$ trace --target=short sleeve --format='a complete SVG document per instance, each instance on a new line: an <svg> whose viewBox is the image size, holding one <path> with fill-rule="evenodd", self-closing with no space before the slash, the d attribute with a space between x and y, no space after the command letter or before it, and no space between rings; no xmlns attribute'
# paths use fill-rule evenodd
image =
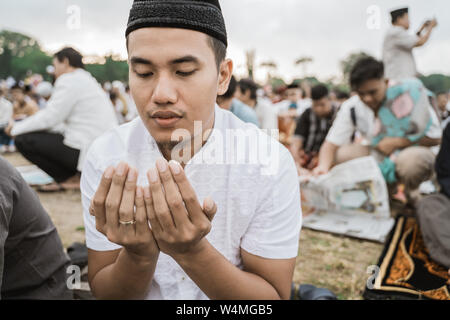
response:
<svg viewBox="0 0 450 320"><path fill-rule="evenodd" d="M250 253L264 258L273 259L288 259L297 257L300 232L302 221L302 215L300 199L300 189L298 176L294 161L289 152L283 147L281 153L278 173L273 176L267 177L273 182L266 184L265 191L259 195L260 202L257 206L256 212L252 220L241 241L241 248Z"/></svg>
<svg viewBox="0 0 450 320"><path fill-rule="evenodd" d="M432 123L429 129L426 134L427 137L433 139L441 139L442 137L442 129L437 115L436 112L430 104L429 106L430 115L431 117Z"/></svg>
<svg viewBox="0 0 450 320"><path fill-rule="evenodd" d="M341 146L351 142L351 138L355 128L354 124L352 122L350 112L352 105L344 103L341 107L337 114L336 118L333 123L325 140L337 146Z"/></svg>
<svg viewBox="0 0 450 320"><path fill-rule="evenodd" d="M88 152L82 174L80 184L83 212L83 216L85 228L86 244L88 248L97 251L108 251L120 249L121 246L111 242L101 233L96 228L95 217L90 215L89 210L90 204L100 183L104 170L102 167L100 162L95 155L95 145L94 143Z"/></svg>
<svg viewBox="0 0 450 320"><path fill-rule="evenodd" d="M396 34L396 42L397 46L403 49L410 50L414 48L419 39L417 35L410 34L405 30L400 32Z"/></svg>

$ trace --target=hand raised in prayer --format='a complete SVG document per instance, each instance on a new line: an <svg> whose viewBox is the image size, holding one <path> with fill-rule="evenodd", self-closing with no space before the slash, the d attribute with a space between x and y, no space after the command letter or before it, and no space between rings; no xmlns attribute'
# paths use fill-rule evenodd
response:
<svg viewBox="0 0 450 320"><path fill-rule="evenodd" d="M150 169L148 173L149 184L149 188L144 191L144 197L149 218L155 238L161 251L171 256L176 260L176 257L200 251L204 246L207 243L205 237L211 230L211 222L217 210L216 204L209 198L205 199L203 209L198 201L194 190L189 182L181 165L175 161L171 161L169 165L165 159L162 158L157 160L157 168Z"/></svg>
<svg viewBox="0 0 450 320"><path fill-rule="evenodd" d="M122 161L116 168L110 167L105 171L95 195L91 203L90 212L96 219L96 229L107 237L109 241L117 244L123 246L125 250L133 256L141 260L145 261L154 259L159 253L159 249L149 225L144 199L144 191L142 187L137 186L138 171L130 167Z"/></svg>

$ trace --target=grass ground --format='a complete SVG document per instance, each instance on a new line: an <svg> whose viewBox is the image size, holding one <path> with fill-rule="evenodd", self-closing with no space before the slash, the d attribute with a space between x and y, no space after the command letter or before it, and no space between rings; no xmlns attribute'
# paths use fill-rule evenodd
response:
<svg viewBox="0 0 450 320"><path fill-rule="evenodd" d="M341 299L362 299L362 295L367 280L370 275L366 273L367 267L376 263L381 253L383 246L377 243L349 238L311 230L303 229L301 233L298 256L294 276L294 283L306 283L330 289ZM67 191L60 193L50 194L38 193L42 204L49 214L57 228L63 244L66 248L73 242L84 242L84 233L80 192ZM17 153L3 156L15 166L30 165L27 161Z"/></svg>

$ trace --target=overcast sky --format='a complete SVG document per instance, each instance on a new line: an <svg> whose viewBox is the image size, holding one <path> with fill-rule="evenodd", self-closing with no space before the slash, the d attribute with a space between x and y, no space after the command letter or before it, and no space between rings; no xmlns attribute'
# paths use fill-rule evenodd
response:
<svg viewBox="0 0 450 320"><path fill-rule="evenodd" d="M294 61L301 56L311 56L315 60L307 67L307 73L325 80L333 76L340 77L339 61L346 57L349 53L363 50L380 59L383 36L390 23L389 13L390 9L406 5L410 7L411 26L414 31L428 18L436 17L439 24L430 41L425 47L414 49L419 71L425 74L436 72L450 74L450 2L441 0L383 0L379 1L373 0L222 0L221 5L225 18L229 39L229 57L234 60L238 77L245 73L245 50L255 49L256 53L256 64L270 59L278 64L278 74L288 80L298 76L303 76L303 69L294 66ZM116 53L126 58L124 35L128 14L133 0L0 0L0 29L9 29L27 34L38 39L45 50L53 52L67 45L75 46L85 55ZM258 79L264 79L266 71L260 68L256 75ZM79 7L80 24L76 19ZM379 21L377 17L378 10L381 14Z"/></svg>

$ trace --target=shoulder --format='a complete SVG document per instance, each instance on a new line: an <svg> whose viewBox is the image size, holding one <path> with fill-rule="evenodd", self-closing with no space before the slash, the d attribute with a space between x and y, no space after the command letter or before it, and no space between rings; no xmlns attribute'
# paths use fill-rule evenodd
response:
<svg viewBox="0 0 450 320"><path fill-rule="evenodd" d="M272 166L280 162L280 158L283 161L290 157L289 151L278 141L277 136L278 130L262 130L252 123L246 123L229 111L216 107L216 113L219 123L218 127L223 140L232 139L237 136L236 142L238 145L233 144L234 148L224 150L228 153L234 153L239 154L238 149L240 152L242 148L243 154L247 151L253 154L258 154L257 161L259 165L263 167L268 166ZM227 141L223 141L225 142L223 147L226 148Z"/></svg>
<svg viewBox="0 0 450 320"><path fill-rule="evenodd" d="M147 145L144 139L150 135L144 126L141 119L137 116L133 121L113 128L107 131L95 140L90 147L88 153L88 159L94 160L96 162L101 161L99 162L110 160L117 158L121 158L130 150L138 148L142 148Z"/></svg>
<svg viewBox="0 0 450 320"><path fill-rule="evenodd" d="M358 95L355 95L344 102L341 106L338 111L339 114L350 114L350 110L353 109L357 110L358 109L363 109L365 106L360 99Z"/></svg>

